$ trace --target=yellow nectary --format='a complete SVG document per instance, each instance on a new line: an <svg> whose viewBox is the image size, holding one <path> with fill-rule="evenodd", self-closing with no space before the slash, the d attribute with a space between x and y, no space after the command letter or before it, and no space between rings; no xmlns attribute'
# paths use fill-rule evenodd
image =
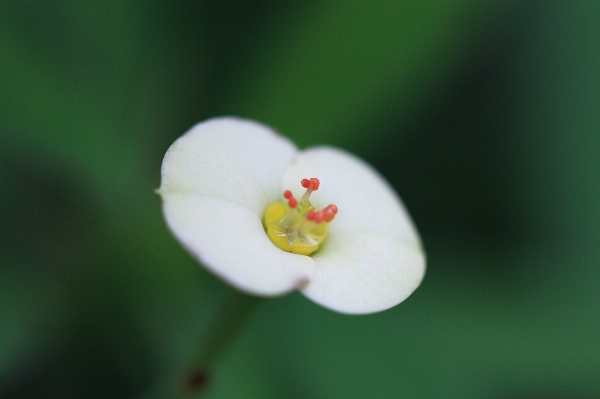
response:
<svg viewBox="0 0 600 399"><path fill-rule="evenodd" d="M288 201L287 205L280 202L272 203L267 207L264 218L264 223L268 237L277 247L285 251L303 255L309 255L316 251L326 238L328 224L334 217L337 212L337 206L331 205L317 212L308 200L311 193L318 189L319 183L318 178L311 179L303 179L301 183L307 190L299 202L293 197L290 191L284 192L284 196Z"/></svg>

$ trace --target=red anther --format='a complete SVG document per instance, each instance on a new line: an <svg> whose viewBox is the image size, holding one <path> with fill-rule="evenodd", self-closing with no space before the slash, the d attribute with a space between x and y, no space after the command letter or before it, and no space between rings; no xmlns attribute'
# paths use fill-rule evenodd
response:
<svg viewBox="0 0 600 399"><path fill-rule="evenodd" d="M323 211L317 211L316 213L315 211L314 222L318 224L322 223L323 219Z"/></svg>
<svg viewBox="0 0 600 399"><path fill-rule="evenodd" d="M326 209L331 209L331 210L335 216L336 213L337 215L338 210L337 206L333 204L329 204L331 205L328 205Z"/></svg>
<svg viewBox="0 0 600 399"><path fill-rule="evenodd" d="M307 212L306 217L307 220L312 220L310 221L314 220L315 216L315 212L311 210Z"/></svg>
<svg viewBox="0 0 600 399"><path fill-rule="evenodd" d="M323 210L323 218L325 222L330 222L334 219L335 215L331 208L327 207L327 208Z"/></svg>
<svg viewBox="0 0 600 399"><path fill-rule="evenodd" d="M292 194L290 190L286 190L283 194L283 197L287 199L288 199L292 198Z"/></svg>
<svg viewBox="0 0 600 399"><path fill-rule="evenodd" d="M298 203L296 199L292 197L292 198L289 199L288 202L289 207L293 209L294 208L296 207Z"/></svg>
<svg viewBox="0 0 600 399"><path fill-rule="evenodd" d="M313 190L318 190L320 183L318 179L316 178L311 178L310 181L310 188Z"/></svg>
<svg viewBox="0 0 600 399"><path fill-rule="evenodd" d="M307 179L302 179L301 181L301 185L305 188L309 188L311 185L311 181Z"/></svg>

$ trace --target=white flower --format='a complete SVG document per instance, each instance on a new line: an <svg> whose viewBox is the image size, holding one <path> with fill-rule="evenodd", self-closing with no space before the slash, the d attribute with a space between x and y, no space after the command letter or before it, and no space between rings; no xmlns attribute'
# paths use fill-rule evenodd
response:
<svg viewBox="0 0 600 399"><path fill-rule="evenodd" d="M225 117L212 119L196 125L172 144L163 159L161 186L158 191L163 201L163 210L167 224L177 239L204 266L231 285L250 294L262 296L277 296L297 289L309 299L334 311L351 314L365 314L387 309L403 301L418 287L425 273L425 257L418 234L397 194L373 168L355 156L336 148L320 146L299 151L292 142L262 124L248 120ZM297 199L304 193L300 181L308 176L320 179L320 188L309 198L318 209L332 203L337 205L339 212L329 225L328 236L318 251L309 256L286 252L275 246L267 236L262 220L268 205L282 199L283 190L290 190Z"/></svg>

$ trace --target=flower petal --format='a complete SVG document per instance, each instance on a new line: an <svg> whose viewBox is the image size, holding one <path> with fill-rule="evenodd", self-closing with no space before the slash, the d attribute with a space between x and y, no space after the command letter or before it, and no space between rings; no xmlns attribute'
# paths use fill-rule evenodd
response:
<svg viewBox="0 0 600 399"><path fill-rule="evenodd" d="M419 285L425 273L425 257L420 247L392 236L363 232L354 234L350 233L346 234L330 235L320 250L313 255L315 263L315 273L309 284L301 290L305 296L318 304L335 311L350 314L363 314L381 311L394 306L406 299Z"/></svg>
<svg viewBox="0 0 600 399"><path fill-rule="evenodd" d="M299 184L301 178L316 177L320 180L319 190L311 194L311 202L320 209L332 203L337 206L339 211L329 228L329 236L354 232L370 232L397 237L414 247L421 245L418 234L404 206L396 193L376 170L359 158L341 150L329 147L315 147L302 152L295 158L287 169L283 181L283 187L292 191L297 198L303 191Z"/></svg>
<svg viewBox="0 0 600 399"><path fill-rule="evenodd" d="M256 213L262 215L267 205L281 196L281 176L286 166L298 151L293 143L268 127L253 121L229 117L211 119L196 125L173 143L165 155L161 169L162 178L159 193L180 193L199 194L224 199L244 205Z"/></svg>
<svg viewBox="0 0 600 399"><path fill-rule="evenodd" d="M307 282L312 276L314 269L314 262L310 257L284 252L273 245L265 233L259 216L244 206L225 200L186 193L163 193L163 210L168 226L184 247L211 271L232 285L251 294L266 296L280 295L296 289Z"/></svg>
<svg viewBox="0 0 600 399"><path fill-rule="evenodd" d="M358 158L341 150L327 147L316 147L300 153L292 162L284 175L284 187L291 187L295 195L301 195L302 190L297 188L301 178L318 177L321 183L318 190L311 195L311 202L320 209L330 203L337 205L339 212L329 226L329 236L320 249L312 256L315 262L315 273L309 284L301 290L303 294L320 305L339 312L356 314L377 312L392 307L406 299L419 285L425 273L425 258L417 231L398 196L383 178L370 166Z"/></svg>

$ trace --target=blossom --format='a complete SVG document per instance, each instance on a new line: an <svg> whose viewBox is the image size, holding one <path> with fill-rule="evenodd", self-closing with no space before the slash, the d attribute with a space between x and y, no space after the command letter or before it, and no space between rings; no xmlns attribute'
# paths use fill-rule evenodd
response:
<svg viewBox="0 0 600 399"><path fill-rule="evenodd" d="M230 117L220 117L199 123L174 142L166 153L162 164L160 193L166 223L179 242L206 268L231 285L249 294L268 297L281 295L297 290L315 303L340 313L363 314L385 310L403 301L418 287L425 273L425 257L417 231L397 194L381 176L366 162L342 150L326 146L317 146L301 151L289 140L268 127L253 121ZM307 178L318 178L318 191L311 190L310 210L337 211L318 250L310 255L288 252L275 245L268 236L264 219L267 208L276 201L284 201L283 207L287 198L302 198Z"/></svg>

